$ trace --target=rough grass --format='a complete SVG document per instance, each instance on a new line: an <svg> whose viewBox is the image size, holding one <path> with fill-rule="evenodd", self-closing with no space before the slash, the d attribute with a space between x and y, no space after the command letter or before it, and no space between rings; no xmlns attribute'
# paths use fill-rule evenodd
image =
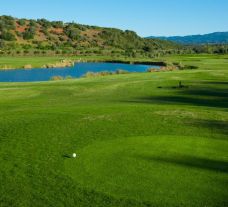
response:
<svg viewBox="0 0 228 207"><path fill-rule="evenodd" d="M144 207L153 206L220 207L228 205L228 153L227 149L228 121L228 62L226 56L173 56L166 59L175 62L181 62L185 65L196 65L199 69L156 73L126 74L121 76L115 75L90 79L67 80L38 83L0 83L0 207L11 206L55 206ZM74 151L78 154L78 159L69 158ZM189 87L178 88L179 80L184 85Z"/></svg>

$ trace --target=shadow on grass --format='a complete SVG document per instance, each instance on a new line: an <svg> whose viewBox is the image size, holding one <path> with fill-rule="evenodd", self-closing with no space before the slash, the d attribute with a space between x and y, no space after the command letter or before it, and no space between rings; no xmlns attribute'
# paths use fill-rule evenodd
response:
<svg viewBox="0 0 228 207"><path fill-rule="evenodd" d="M228 81L204 81L200 83L206 84L210 84L211 86L211 84L218 85L228 85Z"/></svg>
<svg viewBox="0 0 228 207"><path fill-rule="evenodd" d="M184 156L182 155L178 157L165 157L167 158L161 157L156 157L144 155L136 155L137 158L150 162L157 162L161 163L177 165L185 167L192 168L207 170L212 171L226 173L228 173L228 162L226 161L221 161L204 158L202 158L191 156Z"/></svg>
<svg viewBox="0 0 228 207"><path fill-rule="evenodd" d="M170 95L164 96L154 96L140 97L133 100L127 101L130 102L137 103L166 104L180 104L185 105L202 106L209 107L224 108L228 108L228 89L224 88L220 89L216 88L212 88L212 84L211 86L207 88L203 87L199 88L196 87L192 88L182 88L175 89L169 88L170 92ZM156 90L161 90L161 95L162 93L162 89L158 89ZM216 82L213 83L216 84Z"/></svg>
<svg viewBox="0 0 228 207"><path fill-rule="evenodd" d="M142 97L135 100L129 101L128 102L136 103L140 103L163 104L178 104L185 105L202 106L209 107L224 108L228 108L228 99L226 98L219 98L209 99L198 96L200 97L196 98L198 97L182 96L152 96L150 97Z"/></svg>
<svg viewBox="0 0 228 207"><path fill-rule="evenodd" d="M63 154L62 157L65 158L69 158L67 159L73 158L71 156L67 154Z"/></svg>
<svg viewBox="0 0 228 207"><path fill-rule="evenodd" d="M217 134L221 134L228 135L228 121L211 120L197 119L189 119L183 122L186 122L184 123L195 127L203 127L208 129L216 133ZM227 141L228 139L228 138L226 139Z"/></svg>
<svg viewBox="0 0 228 207"><path fill-rule="evenodd" d="M193 90L189 90L183 91L180 93L184 94L196 96L199 96L214 97L227 99L225 100L228 101L228 89L216 89L218 90L212 89L213 90L207 89L200 89L196 90L197 89Z"/></svg>

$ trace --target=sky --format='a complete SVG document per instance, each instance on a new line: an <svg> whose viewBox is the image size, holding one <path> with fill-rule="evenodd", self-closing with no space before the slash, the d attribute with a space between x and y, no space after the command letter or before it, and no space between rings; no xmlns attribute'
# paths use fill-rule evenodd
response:
<svg viewBox="0 0 228 207"><path fill-rule="evenodd" d="M228 31L228 0L0 0L0 15L9 15L20 18L25 18L34 19L45 18L49 20L61 20L65 22L72 22L72 21L83 24L117 28L125 30L127 29L135 31L141 36L145 37L150 36L167 36L182 35L203 34L220 31Z"/></svg>

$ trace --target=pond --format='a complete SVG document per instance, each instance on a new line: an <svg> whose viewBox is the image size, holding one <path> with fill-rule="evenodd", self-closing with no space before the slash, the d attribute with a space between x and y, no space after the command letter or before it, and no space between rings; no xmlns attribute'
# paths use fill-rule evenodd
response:
<svg viewBox="0 0 228 207"><path fill-rule="evenodd" d="M30 69L26 69L4 70L0 70L0 82L25 82L42 81L46 81L50 80L53 76L60 76L65 77L70 76L73 78L78 78L83 76L88 72L100 72L105 71L114 72L119 69L128 71L129 72L145 72L150 68L159 68L159 66L152 65L134 64L112 63L76 63L74 66L65 68L41 69L43 68Z"/></svg>

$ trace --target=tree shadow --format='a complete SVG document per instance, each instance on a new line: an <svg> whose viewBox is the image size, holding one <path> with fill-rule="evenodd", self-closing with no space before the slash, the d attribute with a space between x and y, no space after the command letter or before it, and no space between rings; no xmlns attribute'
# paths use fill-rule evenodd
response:
<svg viewBox="0 0 228 207"><path fill-rule="evenodd" d="M182 88L174 87L164 87L165 91L166 94L168 88L170 92L170 95L164 96L153 96L153 95L145 97L140 97L133 100L127 101L130 102L138 103L165 104L178 104L185 105L202 106L209 107L224 108L228 108L228 89L224 88L214 88L210 86L211 87L198 87L194 86ZM160 88L162 89L156 89L159 90L163 90L161 86Z"/></svg>
<svg viewBox="0 0 228 207"><path fill-rule="evenodd" d="M157 157L146 155L136 155L137 158L150 162L155 162L164 163L182 166L185 167L199 169L207 170L217 172L228 173L228 161L224 161L214 160L206 158L202 158L198 157L183 155L171 157Z"/></svg>
<svg viewBox="0 0 228 207"><path fill-rule="evenodd" d="M228 108L228 98L214 98L214 99L199 97L181 96L153 96L149 97L142 97L135 99L137 100L126 101L128 102L135 103L139 103L158 104L178 104L185 105L202 106L209 107L224 108Z"/></svg>
<svg viewBox="0 0 228 207"><path fill-rule="evenodd" d="M210 84L219 85L228 85L228 81L203 81L199 83L205 84L209 84L212 85Z"/></svg>
<svg viewBox="0 0 228 207"><path fill-rule="evenodd" d="M192 126L199 127L199 126L202 127L206 128L216 133L217 134L221 134L228 135L228 121L213 120L197 119L189 119L183 122L186 124L188 124ZM228 138L226 139L227 141L228 139Z"/></svg>
<svg viewBox="0 0 228 207"><path fill-rule="evenodd" d="M181 91L180 93L189 95L198 96L214 97L223 98L227 101L228 95L228 90L226 89L215 89L217 90L213 89L190 89L192 90Z"/></svg>

